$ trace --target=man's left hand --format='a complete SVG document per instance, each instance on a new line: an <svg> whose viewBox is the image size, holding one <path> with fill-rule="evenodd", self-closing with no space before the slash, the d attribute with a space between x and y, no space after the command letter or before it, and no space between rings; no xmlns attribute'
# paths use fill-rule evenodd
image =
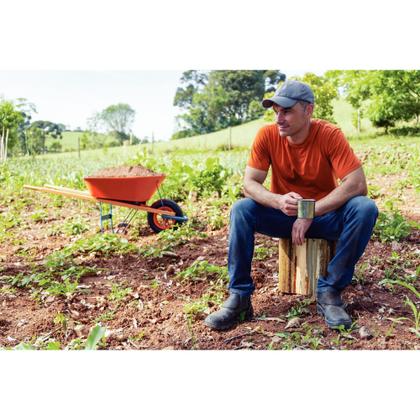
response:
<svg viewBox="0 0 420 420"><path fill-rule="evenodd" d="M311 226L313 219L298 218L294 223L292 229L292 243L297 245L301 245L304 243L305 235L310 226Z"/></svg>

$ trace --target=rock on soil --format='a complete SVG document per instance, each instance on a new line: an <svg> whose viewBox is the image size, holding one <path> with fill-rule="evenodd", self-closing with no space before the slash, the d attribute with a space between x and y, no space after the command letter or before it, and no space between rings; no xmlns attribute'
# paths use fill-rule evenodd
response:
<svg viewBox="0 0 420 420"><path fill-rule="evenodd" d="M359 334L361 339L369 339L373 337L372 333L371 332L367 327L363 326L359 329Z"/></svg>
<svg viewBox="0 0 420 420"><path fill-rule="evenodd" d="M104 168L89 176L98 178L105 177L113 177L117 178L124 177L131 177L138 176L142 177L155 176L161 175L154 172L149 169L139 165L137 166L122 166L118 167Z"/></svg>

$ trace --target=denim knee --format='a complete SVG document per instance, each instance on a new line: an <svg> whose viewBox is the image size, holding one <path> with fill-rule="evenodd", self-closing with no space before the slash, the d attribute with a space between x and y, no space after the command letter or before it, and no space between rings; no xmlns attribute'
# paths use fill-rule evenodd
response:
<svg viewBox="0 0 420 420"><path fill-rule="evenodd" d="M349 200L346 205L347 209L353 211L360 217L364 219L370 219L376 221L378 214L378 209L374 201L366 196L356 196Z"/></svg>
<svg viewBox="0 0 420 420"><path fill-rule="evenodd" d="M234 203L232 207L230 215L231 221L238 219L244 221L245 219L248 223L250 222L254 223L256 214L257 207L257 203L253 200L249 198L244 198Z"/></svg>

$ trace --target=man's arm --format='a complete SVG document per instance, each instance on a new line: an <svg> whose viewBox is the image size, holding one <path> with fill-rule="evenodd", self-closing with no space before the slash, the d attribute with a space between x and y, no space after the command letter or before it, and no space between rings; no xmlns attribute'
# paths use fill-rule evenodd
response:
<svg viewBox="0 0 420 420"><path fill-rule="evenodd" d="M322 199L316 202L315 207L315 216L319 216L331 211L335 210L340 207L353 197L360 195L367 195L367 187L365 175L362 167L361 167L353 171L343 178L341 184Z"/></svg>
<svg viewBox="0 0 420 420"><path fill-rule="evenodd" d="M245 196L251 198L257 202L267 207L271 207L283 211L286 215L291 216L297 215L297 199L303 198L298 193L290 192L284 195L276 194L269 191L263 186L263 184L267 176L267 171L260 170L247 166L245 171L244 182L244 190Z"/></svg>

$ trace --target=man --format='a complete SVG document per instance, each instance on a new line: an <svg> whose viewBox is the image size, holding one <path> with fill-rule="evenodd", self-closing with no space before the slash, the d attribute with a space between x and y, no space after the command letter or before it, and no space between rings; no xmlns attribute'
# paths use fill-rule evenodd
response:
<svg viewBox="0 0 420 420"><path fill-rule="evenodd" d="M262 105L266 108L272 107L276 115L276 123L265 126L259 130L253 144L244 179L245 198L235 203L231 211L228 264L230 280L229 287L230 295L219 311L209 315L204 322L208 327L218 330L229 329L237 323L252 318L253 314L251 295L254 290L254 284L250 274L254 248L254 233L258 232L273 237L291 237L294 244L302 245L305 237L337 240L336 253L328 266L326 276L319 277L317 288L317 311L323 315L328 326L333 329L343 324L348 329L352 322L343 305L341 293L351 282L355 265L363 253L371 235L378 213L376 205L367 196L367 185L361 164L353 152L340 129L325 121L311 118L314 107L314 95L309 85L296 81L287 81L275 93L273 97L263 100ZM311 219L297 218L297 199L315 199L315 217ZM263 185L270 167L272 171L271 190L267 190Z"/></svg>

